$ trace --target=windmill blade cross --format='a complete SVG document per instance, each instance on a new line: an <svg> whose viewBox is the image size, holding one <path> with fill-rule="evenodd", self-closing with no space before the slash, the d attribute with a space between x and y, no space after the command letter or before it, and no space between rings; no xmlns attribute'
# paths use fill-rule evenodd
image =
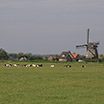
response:
<svg viewBox="0 0 104 104"><path fill-rule="evenodd" d="M83 48L87 47L87 44L83 44L85 45L76 45L76 48Z"/></svg>

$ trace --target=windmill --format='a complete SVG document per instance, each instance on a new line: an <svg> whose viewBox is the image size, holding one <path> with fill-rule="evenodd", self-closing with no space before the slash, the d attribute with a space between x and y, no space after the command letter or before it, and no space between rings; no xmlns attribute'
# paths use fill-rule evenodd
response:
<svg viewBox="0 0 104 104"><path fill-rule="evenodd" d="M87 32L87 44L79 45L76 46L76 48L86 48L86 52L87 50L86 54L86 58L98 58L98 53L97 48L99 44L99 42L89 42L89 33L90 29L88 29Z"/></svg>

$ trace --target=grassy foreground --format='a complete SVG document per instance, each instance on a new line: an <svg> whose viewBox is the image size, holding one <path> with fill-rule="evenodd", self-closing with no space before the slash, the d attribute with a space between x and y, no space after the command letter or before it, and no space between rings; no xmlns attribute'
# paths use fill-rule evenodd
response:
<svg viewBox="0 0 104 104"><path fill-rule="evenodd" d="M5 68L4 63L0 63L0 104L104 104L104 65L102 64L91 64L93 63L86 64L86 68L81 68L81 64L75 63L71 63L72 67L70 68L64 68L64 64L66 63L57 63L55 64L55 68L50 68L50 64L52 63L43 63L44 66L42 68L22 67L23 66L17 67L6 67ZM25 63L20 63L23 64Z"/></svg>

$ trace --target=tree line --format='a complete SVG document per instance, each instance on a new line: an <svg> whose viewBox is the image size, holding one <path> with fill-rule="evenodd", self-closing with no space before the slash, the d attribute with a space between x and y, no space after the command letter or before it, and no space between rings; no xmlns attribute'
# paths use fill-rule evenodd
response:
<svg viewBox="0 0 104 104"><path fill-rule="evenodd" d="M34 55L30 53L22 53L24 52L16 53L8 53L3 49L1 47L0 52L0 60L18 60L23 58L24 59L25 58L27 60L43 60L43 57L40 55Z"/></svg>
<svg viewBox="0 0 104 104"><path fill-rule="evenodd" d="M7 53L5 50L1 48L0 51L0 60L15 60L24 61L28 61L41 60L46 60L47 62L48 58L47 56L35 55L34 55L30 53L21 53L23 52L17 53ZM97 59L88 59L84 56L80 56L81 60L82 60L86 62L104 62L104 55L99 55L99 58Z"/></svg>

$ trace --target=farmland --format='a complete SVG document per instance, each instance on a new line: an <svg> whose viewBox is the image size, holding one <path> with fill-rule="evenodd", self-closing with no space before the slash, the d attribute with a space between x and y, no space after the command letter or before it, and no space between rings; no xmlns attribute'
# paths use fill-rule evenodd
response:
<svg viewBox="0 0 104 104"><path fill-rule="evenodd" d="M40 68L28 67L24 67L21 65L26 64L30 64L30 62L21 62L19 67L7 67L3 65L6 63L1 62L0 65L0 104L104 104L104 64L96 63L85 63L83 64L87 66L84 68L81 67L82 63L42 63L43 65L44 66ZM73 66L70 68L65 68L64 66L65 64L69 64ZM54 68L50 68L50 65L53 64L56 66Z"/></svg>

